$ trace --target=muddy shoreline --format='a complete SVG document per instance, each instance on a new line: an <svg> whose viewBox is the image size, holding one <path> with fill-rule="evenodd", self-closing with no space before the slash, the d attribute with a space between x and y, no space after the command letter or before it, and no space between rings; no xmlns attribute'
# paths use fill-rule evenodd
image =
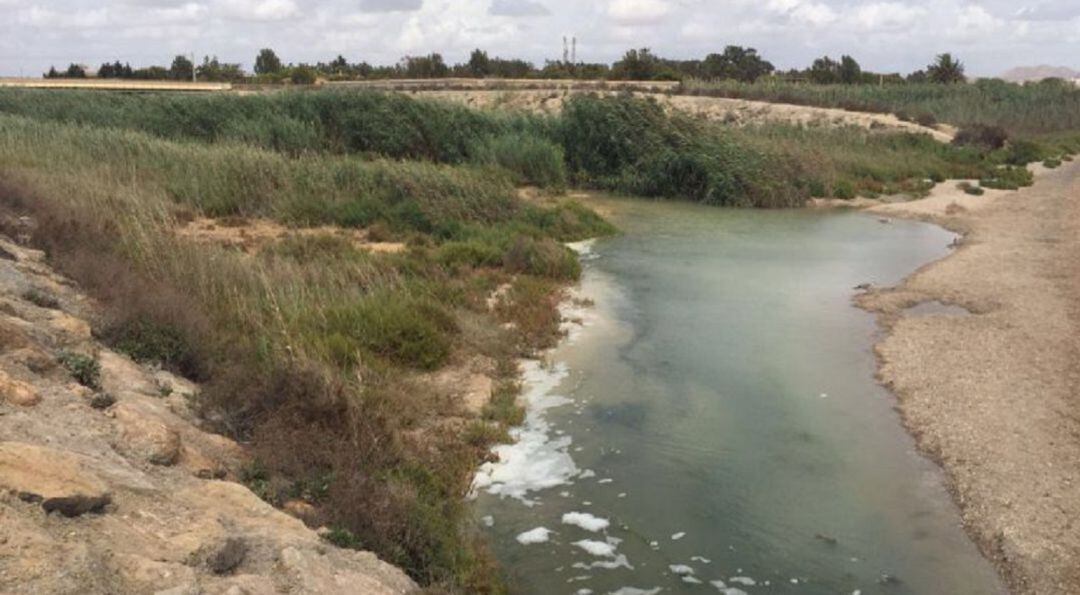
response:
<svg viewBox="0 0 1080 595"><path fill-rule="evenodd" d="M935 223L962 235L957 250L944 259L924 266L895 288L869 290L855 299L860 307L877 314L884 336L874 348L879 362L878 380L895 394L902 420L923 453L944 468L949 491L960 508L965 529L996 567L1013 593L1063 594L1080 592L1080 478L1080 405L1076 399L1078 380L1080 273L1080 165L1071 162L1057 170L1037 172L1036 186L1015 192L995 191L983 197L967 196L948 183L924 200L871 207L868 212L885 217L913 218ZM908 308L928 301L961 307L969 313L916 316L905 313Z"/></svg>

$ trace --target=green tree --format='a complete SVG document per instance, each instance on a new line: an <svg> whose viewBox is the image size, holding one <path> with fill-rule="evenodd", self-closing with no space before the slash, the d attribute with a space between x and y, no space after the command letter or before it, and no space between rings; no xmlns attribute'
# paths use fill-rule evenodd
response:
<svg viewBox="0 0 1080 595"><path fill-rule="evenodd" d="M663 64L661 60L647 48L631 49L624 54L623 58L612 66L611 77L618 80L654 80L666 78L677 78L674 72Z"/></svg>
<svg viewBox="0 0 1080 595"><path fill-rule="evenodd" d="M851 85L861 82L862 76L862 70L859 64L855 59L848 55L843 55L838 68L838 78L841 83Z"/></svg>
<svg viewBox="0 0 1080 595"><path fill-rule="evenodd" d="M426 56L408 56L404 58L404 70L407 77L412 78L441 78L446 77L449 73L449 69L440 53L433 53Z"/></svg>
<svg viewBox="0 0 1080 595"><path fill-rule="evenodd" d="M67 69L64 75L67 78L86 78L86 73L84 67L80 65L72 63Z"/></svg>
<svg viewBox="0 0 1080 595"><path fill-rule="evenodd" d="M280 72L283 68L281 61L273 50L268 48L263 48L258 54L255 61L254 70L256 74L262 75L275 74Z"/></svg>
<svg viewBox="0 0 1080 595"><path fill-rule="evenodd" d="M190 80L192 77L194 66L193 62L185 56L181 55L177 55L174 59L169 69L169 78L176 80Z"/></svg>
<svg viewBox="0 0 1080 595"><path fill-rule="evenodd" d="M761 58L758 54L756 49L737 46L727 46L722 54L709 54L700 64L700 76L711 79L731 79L751 83L775 70L773 64Z"/></svg>
<svg viewBox="0 0 1080 595"><path fill-rule="evenodd" d="M339 54L336 59L330 62L329 67L330 72L339 75L345 74L349 69L349 65L347 59L343 56Z"/></svg>
<svg viewBox="0 0 1080 595"><path fill-rule="evenodd" d="M48 79L60 78L61 76L54 66L50 66L49 71L42 76Z"/></svg>
<svg viewBox="0 0 1080 595"><path fill-rule="evenodd" d="M479 49L475 49L471 55L468 64L468 69L474 77L482 78L491 74L491 62L487 53Z"/></svg>
<svg viewBox="0 0 1080 595"><path fill-rule="evenodd" d="M931 82L939 84L954 84L966 82L965 69L963 63L956 59L949 53L945 53L937 56L934 62L927 67L927 77Z"/></svg>
<svg viewBox="0 0 1080 595"><path fill-rule="evenodd" d="M833 60L828 55L815 60L812 65L808 73L809 80L816 84L835 84L840 81L840 64Z"/></svg>

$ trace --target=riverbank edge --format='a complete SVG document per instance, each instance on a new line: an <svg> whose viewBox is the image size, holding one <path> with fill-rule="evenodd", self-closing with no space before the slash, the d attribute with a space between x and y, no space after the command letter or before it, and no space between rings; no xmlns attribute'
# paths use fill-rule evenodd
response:
<svg viewBox="0 0 1080 595"><path fill-rule="evenodd" d="M951 252L939 259L924 264L893 286L865 288L853 297L854 305L874 315L880 332L873 349L876 362L876 379L895 399L895 407L902 425L915 442L919 454L934 462L943 471L944 485L958 509L965 532L995 569L1010 593L1031 593L1042 592L1030 584L1030 568L1025 568L1022 562L1005 554L1001 542L979 530L978 525L998 526L994 518L984 515L971 504L970 495L961 487L958 476L968 463L948 460L927 438L928 425L915 419L909 401L911 395L899 388L884 375L886 367L899 365L882 350L885 343L893 337L906 309L935 299L927 296L927 288L913 289L914 281L970 249L969 240L975 230L979 211L1016 195L1019 191L989 191L987 196L972 197L958 190L959 180L950 180L937 186L927 197L910 202L890 203L864 200L846 207L882 217L883 224L890 218L913 220L936 225L958 235ZM1029 166L1035 176L1035 189L1043 180L1043 176L1052 171L1039 164ZM846 208L842 204L808 204L809 208ZM1069 163L1064 166L1080 170L1080 165ZM947 420L941 422L947 425L963 420ZM937 287L942 294L949 288Z"/></svg>

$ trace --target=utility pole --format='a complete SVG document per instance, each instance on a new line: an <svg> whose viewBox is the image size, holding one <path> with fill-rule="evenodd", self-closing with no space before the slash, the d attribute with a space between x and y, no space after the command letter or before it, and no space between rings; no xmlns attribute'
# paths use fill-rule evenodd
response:
<svg viewBox="0 0 1080 595"><path fill-rule="evenodd" d="M196 77L196 70L195 53L191 51L192 74L192 82L195 83L197 82Z"/></svg>
<svg viewBox="0 0 1080 595"><path fill-rule="evenodd" d="M572 39L572 50L571 59L573 64L577 64L576 53L576 49L577 41L575 35Z"/></svg>

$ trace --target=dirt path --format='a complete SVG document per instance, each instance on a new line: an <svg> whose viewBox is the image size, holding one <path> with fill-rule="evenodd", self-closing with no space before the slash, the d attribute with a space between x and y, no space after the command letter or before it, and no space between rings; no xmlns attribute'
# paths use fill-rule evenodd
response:
<svg viewBox="0 0 1080 595"><path fill-rule="evenodd" d="M895 115L845 111L841 109L806 106L714 97L672 95L647 92L637 94L654 98L668 110L679 110L696 116L738 125L772 122L812 126L819 125L838 126L851 125L869 129L894 130L929 134L941 142L950 142L956 130L946 126L933 129L900 120ZM556 113L561 110L566 97L577 91L561 89L537 90L474 90L422 90L409 92L417 96L457 102L476 108L521 110L540 113ZM613 95L619 91L598 91Z"/></svg>
<svg viewBox="0 0 1080 595"><path fill-rule="evenodd" d="M1060 169L1041 173L1035 187L983 197L931 197L922 201L876 207L872 212L936 220L967 235L955 255L922 269L897 288L870 293L860 298L861 305L880 313L889 333L877 347L881 362L880 378L898 394L900 412L922 448L944 466L970 533L998 566L1014 593L1080 594L1080 331L1080 163L1071 163ZM972 314L917 315L903 311L914 304L935 300L964 307Z"/></svg>

